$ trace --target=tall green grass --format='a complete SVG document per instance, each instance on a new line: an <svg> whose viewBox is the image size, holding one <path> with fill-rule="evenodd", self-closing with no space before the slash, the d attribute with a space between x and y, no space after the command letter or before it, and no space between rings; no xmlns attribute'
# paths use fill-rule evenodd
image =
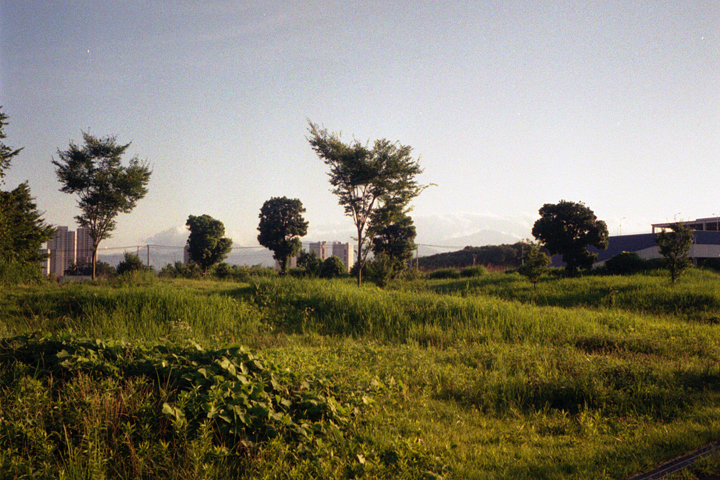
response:
<svg viewBox="0 0 720 480"><path fill-rule="evenodd" d="M585 276L577 278L557 278L545 277L538 282L536 290L524 277L517 274L499 275L475 278L467 280L437 282L425 288L440 293L463 295L478 295L483 294L498 298L545 306L621 309L647 315L670 316L711 323L718 323L720 307L720 275L710 270L692 269L672 285L665 276L658 273L639 274L628 276Z"/></svg>
<svg viewBox="0 0 720 480"><path fill-rule="evenodd" d="M207 348L220 348L233 343L248 345L276 364L298 374L323 377L326 396L353 391L368 392L368 403L345 429L340 444L316 443L313 452L299 456L287 442L270 441L257 451L241 473L213 467L212 441L199 435L168 456L150 456L141 476L173 479L169 465L176 461L184 474L217 478L229 475L251 478L351 477L390 478L623 478L720 437L720 328L713 320L720 296L720 276L695 270L672 285L661 275L543 279L535 289L519 275L492 274L479 277L399 283L390 289L358 288L350 282L287 278L255 279L249 284L200 281L159 281L19 287L4 291L0 298L0 338L35 331L77 334L92 338L138 341L143 344L190 345L191 340ZM49 454L29 451L29 457L58 458L65 471L87 477L90 467L106 472L110 459L108 443L98 450L93 428L67 425L73 448ZM19 375L10 390L4 390L0 417L34 419L23 405L56 408L48 383L30 375ZM125 384L109 386L96 379L89 382L98 400L111 391L122 392ZM134 410L125 421L140 420L143 415ZM150 439L148 449L165 448ZM140 472L128 463L123 471Z"/></svg>
<svg viewBox="0 0 720 480"><path fill-rule="evenodd" d="M190 338L203 342L242 343L244 339L256 337L263 331L261 314L255 305L224 293L216 284L213 291L200 291L189 288L175 288L173 283L160 283L141 287L133 286L105 287L82 284L53 286L37 289L22 289L5 298L6 314L0 317L3 322L5 335L33 331L56 332L70 331L93 337L150 341Z"/></svg>

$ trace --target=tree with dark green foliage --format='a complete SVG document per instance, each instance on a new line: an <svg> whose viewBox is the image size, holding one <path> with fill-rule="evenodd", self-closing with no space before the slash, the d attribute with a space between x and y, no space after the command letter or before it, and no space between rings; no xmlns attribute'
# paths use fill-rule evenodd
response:
<svg viewBox="0 0 720 480"><path fill-rule="evenodd" d="M5 144L4 141L6 135L3 128L8 124L8 119L7 115L0 111L0 183L4 183L5 172L9 167L13 158L19 154L22 149L14 149Z"/></svg>
<svg viewBox="0 0 720 480"><path fill-rule="evenodd" d="M671 277L671 283L675 283L678 277L688 268L693 264L690 258L690 252L694 238L692 229L684 224L678 222L670 225L668 232L664 228L657 234L656 241L661 256L663 257L665 266L669 272Z"/></svg>
<svg viewBox="0 0 720 480"><path fill-rule="evenodd" d="M58 178L62 185L61 192L78 195L78 205L82 213L75 217L79 225L89 230L89 235L93 242L92 263L93 267L92 278L96 276L97 253L100 242L110 237L116 226L116 217L121 213L130 213L136 205L147 193L147 187L152 173L147 163L141 162L136 155L129 162L128 166L122 166L122 158L131 144L118 144L116 136L96 137L86 132L82 132L84 145L80 146L72 142L67 150L58 152L59 160L53 160Z"/></svg>
<svg viewBox="0 0 720 480"><path fill-rule="evenodd" d="M637 253L624 251L616 255L605 261L604 265L607 272L612 275L630 275L641 272L649 268L647 261L643 260Z"/></svg>
<svg viewBox="0 0 720 480"><path fill-rule="evenodd" d="M198 265L202 270L204 275L208 274L208 269L225 259L232 249L232 240L229 238L224 238L225 231L223 223L205 214L206 215L196 216L190 215L187 220L186 225L190 229L190 234L187 243L190 260Z"/></svg>
<svg viewBox="0 0 720 480"><path fill-rule="evenodd" d="M300 251L302 246L300 238L307 235L308 223L301 214L306 211L299 199L289 199L285 197L274 197L264 203L259 214L260 222L258 228L259 234L257 238L259 243L273 252L273 258L279 262L281 274L286 274L289 258L297 255Z"/></svg>
<svg viewBox="0 0 720 480"><path fill-rule="evenodd" d="M416 229L411 218L402 211L387 211L387 209L378 209L371 225L368 231L372 241L374 280L377 285L383 287L391 280L396 278L407 268L416 247L414 240L416 236Z"/></svg>
<svg viewBox="0 0 720 480"><path fill-rule="evenodd" d="M518 272L529 279L535 289L538 281L547 270L547 268L550 263L550 259L541 249L540 245L535 242L527 242L524 244L523 259L523 264L518 268Z"/></svg>
<svg viewBox="0 0 720 480"><path fill-rule="evenodd" d="M319 276L322 266L323 261L319 258L315 252L307 252L304 250L299 253L297 262L297 266L305 270L306 274L312 277Z"/></svg>
<svg viewBox="0 0 720 480"><path fill-rule="evenodd" d="M93 269L92 263L76 263L71 261L69 266L64 273L65 276L91 276ZM115 267L103 261L97 261L95 268L96 276L109 278L115 276L117 272Z"/></svg>
<svg viewBox="0 0 720 480"><path fill-rule="evenodd" d="M330 169L329 174L332 191L338 198L339 204L343 206L346 214L352 218L357 234L357 285L361 285L362 273L372 242L367 230L377 209L390 205L395 209L406 214L410 202L426 187L417 183L416 176L422 173L418 160L411 158L411 147L384 139L376 140L371 147L356 141L349 143L342 142L338 134L332 133L310 122L309 127L310 135L308 139L312 148Z"/></svg>
<svg viewBox="0 0 720 480"><path fill-rule="evenodd" d="M321 267L320 276L321 278L330 279L345 276L347 273L347 268L343 262L339 257L335 256L331 256L324 260Z"/></svg>
<svg viewBox="0 0 720 480"><path fill-rule="evenodd" d="M11 191L0 190L0 264L0 271L20 281L27 279L37 279L41 278L39 261L47 258L47 254L42 254L40 250L44 243L52 238L56 229L45 223L33 199L28 182L23 182ZM4 183L5 172L9 167L13 158L23 149L14 149L6 145L3 141L6 137L4 126L8 124L6 115L0 111L0 183Z"/></svg>
<svg viewBox="0 0 720 480"><path fill-rule="evenodd" d="M149 271L150 267L145 265L142 261L138 255L130 252L124 252L124 259L117 265L116 271L118 275L135 272L142 272Z"/></svg>
<svg viewBox="0 0 720 480"><path fill-rule="evenodd" d="M608 245L608 231L605 222L597 219L593 212L586 206L582 202L578 203L562 200L557 204L545 204L539 211L541 218L536 221L532 230L533 236L542 243L551 255L560 254L566 265L566 272L572 276L580 269L590 269L597 258L597 254L588 251L587 246L593 246L599 249L606 249Z"/></svg>
<svg viewBox="0 0 720 480"><path fill-rule="evenodd" d="M31 195L28 183L24 182L12 191L0 191L0 209L2 213L0 217L0 261L36 264L48 256L39 252L44 243L52 238L55 232L55 228L45 223Z"/></svg>

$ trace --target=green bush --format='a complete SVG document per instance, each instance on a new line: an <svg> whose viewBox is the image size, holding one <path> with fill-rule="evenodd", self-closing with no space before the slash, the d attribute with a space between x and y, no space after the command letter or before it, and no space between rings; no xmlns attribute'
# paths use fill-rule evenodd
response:
<svg viewBox="0 0 720 480"><path fill-rule="evenodd" d="M605 267L608 273L615 275L628 275L641 272L647 269L646 263L637 253L631 252L623 252L609 259L605 263Z"/></svg>
<svg viewBox="0 0 720 480"><path fill-rule="evenodd" d="M160 270L158 274L160 277L177 278L199 278L203 275L199 265L192 263L186 266L183 262L177 261L173 264L168 264Z"/></svg>
<svg viewBox="0 0 720 480"><path fill-rule="evenodd" d="M461 274L457 269L451 268L446 268L442 269L436 270L428 274L428 278L433 279L456 279L460 278Z"/></svg>
<svg viewBox="0 0 720 480"><path fill-rule="evenodd" d="M463 268L460 272L461 277L476 277L488 274L487 270L484 266L480 265L481 266L476 266Z"/></svg>
<svg viewBox="0 0 720 480"><path fill-rule="evenodd" d="M706 258L702 259L698 259L698 266L715 271L720 271L720 258Z"/></svg>
<svg viewBox="0 0 720 480"><path fill-rule="evenodd" d="M39 265L35 263L20 262L10 261L11 262L0 261L0 285L11 285L37 283L42 282L42 273Z"/></svg>
<svg viewBox="0 0 720 480"><path fill-rule="evenodd" d="M116 271L118 275L122 275L127 273L148 271L150 267L145 265L142 261L137 254L126 252L124 254L124 259L117 265Z"/></svg>
<svg viewBox="0 0 720 480"><path fill-rule="evenodd" d="M321 278L329 279L343 276L347 274L347 269L345 265L339 257L335 256L332 256L323 261L320 274Z"/></svg>

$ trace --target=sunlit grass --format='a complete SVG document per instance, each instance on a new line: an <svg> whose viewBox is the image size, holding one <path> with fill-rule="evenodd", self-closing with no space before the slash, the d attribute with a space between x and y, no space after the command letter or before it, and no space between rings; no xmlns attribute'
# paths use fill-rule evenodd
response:
<svg viewBox="0 0 720 480"><path fill-rule="evenodd" d="M281 441L268 442L243 464L243 473L234 470L201 434L174 452L151 440L135 461L125 445L97 442L98 426L67 425L67 431L35 422L27 447L29 458L55 458L67 478L87 476L92 468L106 471L116 452L124 451L130 460L115 469L152 478L180 478L184 476L268 478L345 478L360 476L375 478L623 478L720 438L720 334L713 315L720 298L719 275L693 270L673 285L663 276L544 278L535 291L523 276L498 274L458 280L411 281L383 290L367 285L359 290L352 282L278 278L237 285L231 282L140 280L107 284L51 285L5 289L0 296L0 338L36 331L154 344L189 345L191 341L210 349L238 343L253 348L265 358L297 374L325 378L328 396L345 392L369 392L373 400L344 431L344 444L316 444L311 455L300 455ZM46 385L29 377L3 393L0 418L17 418L57 407ZM142 396L146 387L86 380L91 404L125 391ZM68 436L75 447L62 451L42 452L43 435ZM0 453L2 466L19 460L11 451ZM144 412L126 414L141 423Z"/></svg>

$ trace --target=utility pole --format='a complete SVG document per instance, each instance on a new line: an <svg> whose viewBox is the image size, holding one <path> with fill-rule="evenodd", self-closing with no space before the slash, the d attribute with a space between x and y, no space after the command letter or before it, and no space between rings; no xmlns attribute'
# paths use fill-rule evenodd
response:
<svg viewBox="0 0 720 480"><path fill-rule="evenodd" d="M146 245L147 249L147 266L150 267L150 244Z"/></svg>

